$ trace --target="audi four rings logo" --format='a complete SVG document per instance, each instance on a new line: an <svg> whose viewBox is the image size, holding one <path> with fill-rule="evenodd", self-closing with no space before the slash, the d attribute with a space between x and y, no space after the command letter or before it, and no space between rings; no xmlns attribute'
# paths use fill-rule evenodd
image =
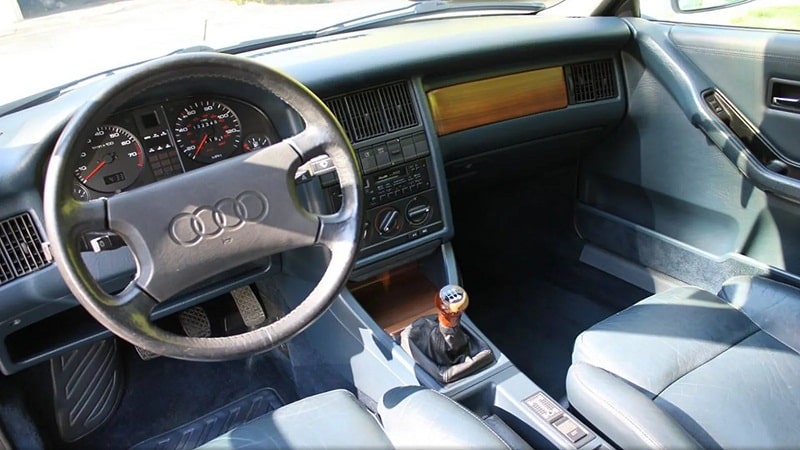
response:
<svg viewBox="0 0 800 450"><path fill-rule="evenodd" d="M183 246L192 246L200 242L205 238L212 239L217 237L226 231L233 231L242 227L248 222L258 222L264 219L269 213L269 202L263 194L255 191L246 191L233 198L223 198L211 206L200 206L192 212L180 213L173 218L169 227L170 235L175 242Z"/></svg>

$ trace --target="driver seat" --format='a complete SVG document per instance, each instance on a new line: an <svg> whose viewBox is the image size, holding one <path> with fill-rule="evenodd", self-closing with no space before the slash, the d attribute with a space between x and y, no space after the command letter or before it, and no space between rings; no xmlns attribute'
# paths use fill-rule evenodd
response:
<svg viewBox="0 0 800 450"><path fill-rule="evenodd" d="M316 395L291 403L235 429L201 446L203 450L218 449L352 448L387 449L402 447L413 448L429 448L433 447L507 449L512 447L485 423L466 408L436 391L414 386L389 389L378 406L379 421L347 390L335 390Z"/></svg>

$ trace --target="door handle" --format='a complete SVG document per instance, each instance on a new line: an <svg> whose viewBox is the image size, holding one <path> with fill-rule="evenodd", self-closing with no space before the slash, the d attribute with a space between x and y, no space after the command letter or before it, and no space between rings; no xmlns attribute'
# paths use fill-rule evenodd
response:
<svg viewBox="0 0 800 450"><path fill-rule="evenodd" d="M768 98L772 107L795 113L800 113L800 81L773 78L769 80L768 93Z"/></svg>
<svg viewBox="0 0 800 450"><path fill-rule="evenodd" d="M772 99L773 104L786 107L795 108L800 107L800 98L786 97L782 97L774 96Z"/></svg>

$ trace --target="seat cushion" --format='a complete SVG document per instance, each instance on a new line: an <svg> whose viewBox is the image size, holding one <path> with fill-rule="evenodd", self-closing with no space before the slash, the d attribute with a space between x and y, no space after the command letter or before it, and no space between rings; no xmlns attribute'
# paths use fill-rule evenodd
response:
<svg viewBox="0 0 800 450"><path fill-rule="evenodd" d="M432 390L414 386L406 386L392 389L385 393L378 407L378 413L381 418L385 432L397 448L464 448L487 449L510 449L510 445L469 410L445 396Z"/></svg>
<svg viewBox="0 0 800 450"><path fill-rule="evenodd" d="M225 434L203 445L200 449L263 449L307 448L390 449L394 446L386 436L377 421L350 392L343 390L336 390L306 398L282 407L271 413L256 419Z"/></svg>
<svg viewBox="0 0 800 450"><path fill-rule="evenodd" d="M797 337L787 322L800 311L800 292L786 285L763 279L739 278L727 284L721 294L724 299L695 288L679 288L652 296L592 327L577 338L567 382L568 397L571 404L611 439L622 447L717 448L794 447L800 440L800 429L795 425L800 412L800 355L785 343Z"/></svg>

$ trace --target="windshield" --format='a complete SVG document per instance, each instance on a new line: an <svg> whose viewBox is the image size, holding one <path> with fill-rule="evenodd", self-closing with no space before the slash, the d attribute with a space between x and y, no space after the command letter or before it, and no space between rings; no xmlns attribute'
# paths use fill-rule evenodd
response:
<svg viewBox="0 0 800 450"><path fill-rule="evenodd" d="M389 10L413 7L413 3L406 0L0 0L0 54L4 82L0 95L0 105L107 70L149 59L185 48L203 46L217 49L234 46L242 42L302 32L319 30L341 22ZM559 0L543 0L534 3L546 8Z"/></svg>

